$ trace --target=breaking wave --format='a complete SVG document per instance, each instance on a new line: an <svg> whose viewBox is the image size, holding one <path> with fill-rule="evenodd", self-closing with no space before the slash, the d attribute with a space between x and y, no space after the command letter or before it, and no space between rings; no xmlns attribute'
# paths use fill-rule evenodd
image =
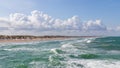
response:
<svg viewBox="0 0 120 68"><path fill-rule="evenodd" d="M0 68L118 68L120 65L120 47L119 43L120 41L120 37L103 37L101 38L83 38L59 41L50 41L40 42L42 41L35 43L37 42L25 43L14 43L8 44L10 43L0 44Z"/></svg>

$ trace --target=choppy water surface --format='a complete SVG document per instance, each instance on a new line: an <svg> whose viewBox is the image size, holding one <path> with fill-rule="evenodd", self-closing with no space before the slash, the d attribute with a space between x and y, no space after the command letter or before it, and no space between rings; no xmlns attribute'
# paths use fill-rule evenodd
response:
<svg viewBox="0 0 120 68"><path fill-rule="evenodd" d="M0 46L0 68L119 68L120 66L120 37L103 37L101 38L83 38L70 40L56 41L42 41L38 42L22 43L1 43Z"/></svg>

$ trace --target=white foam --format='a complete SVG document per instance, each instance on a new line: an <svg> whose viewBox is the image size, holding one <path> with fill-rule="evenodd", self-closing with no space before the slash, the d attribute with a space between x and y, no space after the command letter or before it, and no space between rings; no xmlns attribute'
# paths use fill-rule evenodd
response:
<svg viewBox="0 0 120 68"><path fill-rule="evenodd" d="M4 57L0 57L0 59L5 59L9 56L2 56Z"/></svg>
<svg viewBox="0 0 120 68"><path fill-rule="evenodd" d="M22 42L16 43L18 42L14 43L16 42L12 43L0 43L0 47L11 46L23 45L30 44L28 45L33 45L41 42Z"/></svg>
<svg viewBox="0 0 120 68"><path fill-rule="evenodd" d="M20 48L14 48L8 49L4 49L2 50L11 51L40 51L36 48L30 48L22 47Z"/></svg>
<svg viewBox="0 0 120 68"><path fill-rule="evenodd" d="M90 43L95 39L93 38L88 38L86 41L86 43Z"/></svg>
<svg viewBox="0 0 120 68"><path fill-rule="evenodd" d="M77 42L80 42L83 43L81 42L85 43L83 42L87 43L91 43L95 38L83 38L85 39L77 40Z"/></svg>
<svg viewBox="0 0 120 68"><path fill-rule="evenodd" d="M50 51L56 54L58 54L58 51L57 53L56 48L52 49Z"/></svg>
<svg viewBox="0 0 120 68"><path fill-rule="evenodd" d="M53 60L52 56L49 56L49 61L52 62Z"/></svg>
<svg viewBox="0 0 120 68"><path fill-rule="evenodd" d="M118 54L116 55L120 54L120 51L118 50L110 50L112 51L107 51L108 54Z"/></svg>
<svg viewBox="0 0 120 68"><path fill-rule="evenodd" d="M68 65L67 68L73 68L74 67L74 68L80 68L79 66L74 65L74 64L79 64L83 66L83 68L119 68L120 67L120 61L109 61L109 60L75 60L74 61L72 60L67 62L67 64ZM73 63L75 63L73 64Z"/></svg>
<svg viewBox="0 0 120 68"><path fill-rule="evenodd" d="M85 42L90 43L91 43L91 40L88 40Z"/></svg>
<svg viewBox="0 0 120 68"><path fill-rule="evenodd" d="M47 68L47 67L46 63L37 61L33 61L29 63L29 67L32 68Z"/></svg>
<svg viewBox="0 0 120 68"><path fill-rule="evenodd" d="M65 64L65 66L57 66L53 68L62 68L63 67L63 68L120 68L120 61L116 61L116 60L83 60L82 58L81 60L69 60L69 61L61 61L62 63ZM32 65L30 67L32 66L33 68L46 68L49 67L49 65L46 65L46 63L42 63L42 62L36 62L36 61L33 61L28 64ZM51 58L52 56L49 57L49 60L50 62L54 60ZM52 66L50 65L50 66Z"/></svg>
<svg viewBox="0 0 120 68"><path fill-rule="evenodd" d="M69 44L64 44L60 47L65 48L73 48L74 46L73 45L68 43Z"/></svg>

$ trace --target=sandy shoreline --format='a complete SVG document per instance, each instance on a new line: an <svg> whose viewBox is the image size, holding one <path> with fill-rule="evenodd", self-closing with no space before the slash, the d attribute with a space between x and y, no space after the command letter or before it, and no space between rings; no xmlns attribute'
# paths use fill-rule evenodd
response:
<svg viewBox="0 0 120 68"><path fill-rule="evenodd" d="M21 35L11 35L13 36L7 35L0 35L0 43L11 43L24 42L35 42L44 41L57 40L67 40L75 38L87 38L96 37L94 36L35 36Z"/></svg>
<svg viewBox="0 0 120 68"><path fill-rule="evenodd" d="M19 42L17 43L28 42L34 42L45 41L58 40L68 40L73 38L41 38L37 39L6 39L2 40L1 38L0 43L16 43Z"/></svg>

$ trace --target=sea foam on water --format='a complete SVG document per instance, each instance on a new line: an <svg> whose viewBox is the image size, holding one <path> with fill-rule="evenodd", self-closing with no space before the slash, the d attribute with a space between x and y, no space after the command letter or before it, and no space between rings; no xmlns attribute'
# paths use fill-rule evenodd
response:
<svg viewBox="0 0 120 68"><path fill-rule="evenodd" d="M120 37L104 37L100 38L101 37L97 38L84 38L69 40L60 41L56 41L40 42L42 41L35 43L20 43L10 44L4 43L6 44L0 44L0 67L3 68L39 68L119 68L120 66L120 52L119 54L120 47L119 43L120 41ZM110 40L114 40L115 41L110 41Z"/></svg>

